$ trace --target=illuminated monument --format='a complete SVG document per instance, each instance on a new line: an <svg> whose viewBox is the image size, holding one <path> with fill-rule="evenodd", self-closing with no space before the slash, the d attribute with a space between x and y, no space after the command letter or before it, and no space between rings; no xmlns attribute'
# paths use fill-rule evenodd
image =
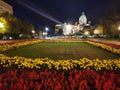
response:
<svg viewBox="0 0 120 90"><path fill-rule="evenodd" d="M91 24L87 24L87 18L85 14L84 13L83 11L82 14L79 18L79 22L78 20L79 23L76 22L75 25L67 24L65 23L63 26L63 34L66 35L73 35L78 32L84 30L82 29L86 26L89 26Z"/></svg>
<svg viewBox="0 0 120 90"><path fill-rule="evenodd" d="M59 31L63 30L63 35L73 35L78 32L81 31L83 31L83 28L87 26L90 26L90 24L87 20L87 18L84 12L83 11L81 16L80 16L78 21L74 24L66 24L68 23L61 24L57 24L55 27L55 33L59 32ZM87 24L87 22L88 22L88 23Z"/></svg>

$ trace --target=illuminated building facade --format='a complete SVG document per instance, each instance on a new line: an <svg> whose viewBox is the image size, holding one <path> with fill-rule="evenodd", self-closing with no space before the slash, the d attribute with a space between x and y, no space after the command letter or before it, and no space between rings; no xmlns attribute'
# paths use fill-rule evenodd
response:
<svg viewBox="0 0 120 90"><path fill-rule="evenodd" d="M90 26L90 21L89 22L87 21L87 18L84 12L82 13L82 15L79 17L79 20L75 23L75 25L74 24L67 24L67 23L64 23L64 24L58 24L55 26L55 33L59 32L60 30L63 30L63 35L74 35L76 33L80 31L83 31L84 27ZM88 22L88 23L87 22Z"/></svg>
<svg viewBox="0 0 120 90"><path fill-rule="evenodd" d="M87 26L89 26L91 25L87 23L87 18L85 14L84 15L84 11L81 16L80 15L79 20L74 24L76 25L67 24L63 25L63 34L66 35L73 35L78 32L81 31L83 31L83 28ZM80 23L77 23L78 22Z"/></svg>
<svg viewBox="0 0 120 90"><path fill-rule="evenodd" d="M7 12L11 14L13 14L13 7L2 0L0 0L0 14Z"/></svg>

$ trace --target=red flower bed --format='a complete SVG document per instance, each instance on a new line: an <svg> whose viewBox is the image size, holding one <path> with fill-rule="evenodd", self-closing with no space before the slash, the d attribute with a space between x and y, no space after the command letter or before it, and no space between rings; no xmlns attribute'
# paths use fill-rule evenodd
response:
<svg viewBox="0 0 120 90"><path fill-rule="evenodd" d="M6 40L0 41L0 45L8 44L11 45L17 43L21 43L27 41L34 41L35 39L31 39L29 40ZM37 40L38 39L36 39L36 40Z"/></svg>
<svg viewBox="0 0 120 90"><path fill-rule="evenodd" d="M113 43L101 41L91 40L87 40L89 41L99 43L113 47L113 48L120 49L120 45Z"/></svg>
<svg viewBox="0 0 120 90"><path fill-rule="evenodd" d="M0 90L120 90L120 74L119 70L117 73L111 71L111 72L104 71L103 73L98 74L97 72L90 70L82 70L82 71L74 69L75 70L68 71L64 71L46 70L28 70L22 69L24 70L16 69L3 69L3 67L0 71Z"/></svg>
<svg viewBox="0 0 120 90"><path fill-rule="evenodd" d="M25 40L15 40L11 41L0 41L0 45L9 44L10 45L21 42L25 42Z"/></svg>

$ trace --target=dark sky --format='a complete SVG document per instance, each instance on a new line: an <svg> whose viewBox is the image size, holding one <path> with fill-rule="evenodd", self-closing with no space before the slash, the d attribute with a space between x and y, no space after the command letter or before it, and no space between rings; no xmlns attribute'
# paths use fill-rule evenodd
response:
<svg viewBox="0 0 120 90"><path fill-rule="evenodd" d="M88 20L92 21L94 23L98 23L99 18L105 14L106 9L111 2L113 0L3 0L6 2L12 5L14 10L14 14L18 17L22 19L27 20L31 22L37 26L46 25L50 26L54 26L56 23L57 22L62 22L62 23L66 22L75 23L79 18L82 12L85 12L86 16L87 16ZM50 19L52 20L49 20Z"/></svg>

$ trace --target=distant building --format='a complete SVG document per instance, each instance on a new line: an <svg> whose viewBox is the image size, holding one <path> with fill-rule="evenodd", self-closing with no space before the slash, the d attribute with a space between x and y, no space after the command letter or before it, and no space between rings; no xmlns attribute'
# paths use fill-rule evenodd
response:
<svg viewBox="0 0 120 90"><path fill-rule="evenodd" d="M80 16L78 21L76 22L74 23L76 24L70 24L64 23L63 25L59 24L58 23L55 27L55 31L56 33L60 31L60 30L64 30L62 31L63 33L63 35L75 35L73 34L80 32L78 31L83 31L84 27L86 27L90 26L90 22L91 24L90 20L88 23L86 15L85 15L83 11L81 16Z"/></svg>
<svg viewBox="0 0 120 90"><path fill-rule="evenodd" d="M2 0L0 0L0 14L7 12L11 14L13 14L13 7Z"/></svg>
<svg viewBox="0 0 120 90"><path fill-rule="evenodd" d="M56 24L55 27L55 35L61 35L63 32L63 25L61 24Z"/></svg>

